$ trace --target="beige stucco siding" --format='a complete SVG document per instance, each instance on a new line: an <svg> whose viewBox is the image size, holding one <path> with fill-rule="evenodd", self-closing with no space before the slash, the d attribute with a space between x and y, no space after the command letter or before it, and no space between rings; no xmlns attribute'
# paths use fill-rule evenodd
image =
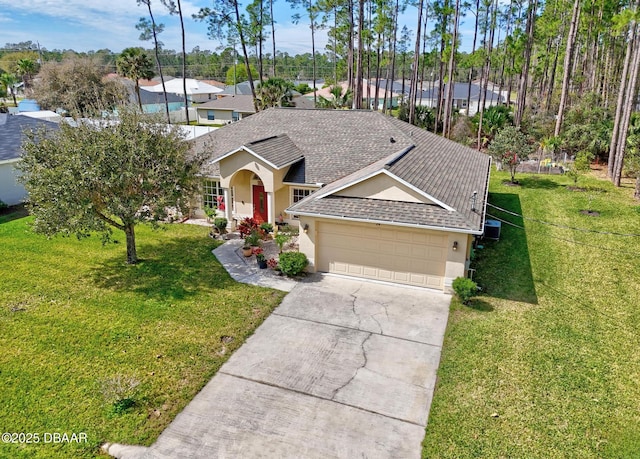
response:
<svg viewBox="0 0 640 459"><path fill-rule="evenodd" d="M208 120L208 111L212 109L204 109L198 108L197 111L198 119L198 123L202 124L221 125L227 124L232 121L232 111L218 110L213 109L215 120Z"/></svg>
<svg viewBox="0 0 640 459"><path fill-rule="evenodd" d="M425 203L432 204L432 202L423 195L414 190L391 177L385 174L381 173L335 193L335 195L353 197L410 202Z"/></svg>

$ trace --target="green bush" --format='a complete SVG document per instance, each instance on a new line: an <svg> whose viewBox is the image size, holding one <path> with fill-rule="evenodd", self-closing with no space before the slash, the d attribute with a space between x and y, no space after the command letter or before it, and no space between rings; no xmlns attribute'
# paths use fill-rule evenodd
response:
<svg viewBox="0 0 640 459"><path fill-rule="evenodd" d="M292 237L287 234L281 233L278 233L275 237L274 239L279 248L279 253L282 253L283 248L284 244L290 240L291 238Z"/></svg>
<svg viewBox="0 0 640 459"><path fill-rule="evenodd" d="M227 226L228 222L227 218L222 217L218 217L214 219L214 225L218 230L220 234L223 234Z"/></svg>
<svg viewBox="0 0 640 459"><path fill-rule="evenodd" d="M295 276L299 274L306 268L308 264L308 260L305 254L300 252L287 252L279 255L279 265L281 270L285 275L290 276Z"/></svg>
<svg viewBox="0 0 640 459"><path fill-rule="evenodd" d="M463 304L467 304L472 297L476 296L477 292L477 284L470 279L462 277L458 277L452 282L452 287L454 291L459 299Z"/></svg>
<svg viewBox="0 0 640 459"><path fill-rule="evenodd" d="M205 214L209 220L216 216L216 209L207 205L205 205L203 209L203 210Z"/></svg>
<svg viewBox="0 0 640 459"><path fill-rule="evenodd" d="M267 222L264 222L258 227L266 233L269 233L273 231L273 226L272 224Z"/></svg>
<svg viewBox="0 0 640 459"><path fill-rule="evenodd" d="M245 243L251 246L258 246L260 243L261 237L260 239L260 235L257 230L253 230L250 234L247 235L245 239Z"/></svg>
<svg viewBox="0 0 640 459"><path fill-rule="evenodd" d="M4 209L8 207L6 203L4 201L0 200L0 210Z"/></svg>

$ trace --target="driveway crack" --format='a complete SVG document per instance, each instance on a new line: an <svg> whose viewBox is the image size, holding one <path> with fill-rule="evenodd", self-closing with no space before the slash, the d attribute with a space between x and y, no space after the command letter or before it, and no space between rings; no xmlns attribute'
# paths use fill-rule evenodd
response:
<svg viewBox="0 0 640 459"><path fill-rule="evenodd" d="M361 318L359 314L356 310L356 302L358 298L357 293L361 290L362 286L359 286L353 293L349 293L352 299L351 305L352 307L352 311L355 317L357 318L358 322L358 328L360 327L361 323Z"/></svg>
<svg viewBox="0 0 640 459"><path fill-rule="evenodd" d="M369 332L367 336L361 343L361 350L363 358L363 362L361 366L356 369L354 373L349 380L348 380L342 385L334 390L330 400L334 400L338 393L352 382L355 378L360 370L366 367L368 360L367 353L365 347L366 344L373 334Z"/></svg>

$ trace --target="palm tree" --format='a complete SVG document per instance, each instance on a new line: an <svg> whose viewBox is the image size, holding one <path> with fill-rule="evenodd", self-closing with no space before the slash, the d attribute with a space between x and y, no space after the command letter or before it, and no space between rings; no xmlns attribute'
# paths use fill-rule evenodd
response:
<svg viewBox="0 0 640 459"><path fill-rule="evenodd" d="M26 88L32 76L35 72L36 68L36 62L30 59L25 58L17 60L17 64L16 69L17 74L21 76L25 87Z"/></svg>
<svg viewBox="0 0 640 459"><path fill-rule="evenodd" d="M352 90L348 89L343 89L340 85L335 85L330 88L331 97L326 98L322 96L318 96L316 106L319 108L338 109L351 108L352 104L353 94Z"/></svg>
<svg viewBox="0 0 640 459"><path fill-rule="evenodd" d="M154 64L142 48L137 48L131 47L123 50L120 55L116 60L116 65L117 73L122 76L130 79L134 81L136 93L141 113L143 111L140 90L139 79L151 79L154 75L153 66Z"/></svg>
<svg viewBox="0 0 640 459"><path fill-rule="evenodd" d="M256 91L256 99L259 109L262 110L271 107L288 107L293 106L292 97L291 84L280 78L270 78L259 85Z"/></svg>
<svg viewBox="0 0 640 459"><path fill-rule="evenodd" d="M17 106L15 91L15 85L18 81L14 74L6 73L2 73L0 76L0 84L2 84L8 92L10 88L13 99L14 105Z"/></svg>

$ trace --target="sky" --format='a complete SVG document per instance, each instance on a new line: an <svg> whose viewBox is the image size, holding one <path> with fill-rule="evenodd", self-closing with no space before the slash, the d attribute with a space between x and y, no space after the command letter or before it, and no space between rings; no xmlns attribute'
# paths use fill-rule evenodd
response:
<svg viewBox="0 0 640 459"><path fill-rule="evenodd" d="M119 52L124 48L134 46L151 47L151 43L139 41L139 31L134 27L140 17L147 17L146 5L137 5L136 0L0 0L0 44L32 41L49 50L58 49L72 49L76 51L86 51L104 49ZM299 24L294 24L291 19L292 10L284 0L280 0L274 4L274 15L276 19L276 42L278 50L292 55L311 52L311 40L309 26L302 18ZM181 1L185 22L187 51L197 47L216 51L222 44L208 38L206 24L193 20L192 16L202 7L211 5L210 1L203 0ZM179 20L174 16L169 16L159 0L152 1L152 8L157 22L165 24L165 30L159 37L167 49L179 50L181 45ZM416 9L410 7L399 22L415 30ZM324 53L327 42L326 31L319 30L316 35L316 50ZM462 24L463 51L466 36L473 32L471 24ZM266 45L270 49L270 38Z"/></svg>

